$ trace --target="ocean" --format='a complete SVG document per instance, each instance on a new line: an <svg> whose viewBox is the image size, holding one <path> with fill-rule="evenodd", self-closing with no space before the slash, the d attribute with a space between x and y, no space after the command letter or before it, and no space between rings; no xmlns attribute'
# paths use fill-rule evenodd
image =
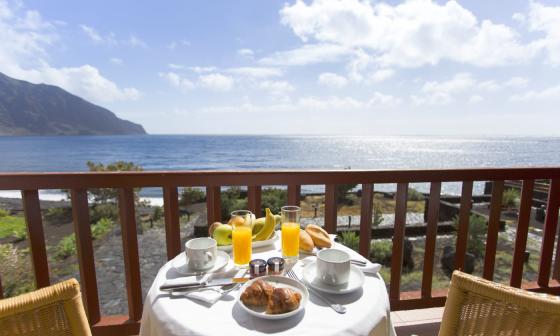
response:
<svg viewBox="0 0 560 336"><path fill-rule="evenodd" d="M398 136L232 136L194 135L142 135L128 136L0 137L0 172L52 172L87 171L86 161L107 163L119 160L136 162L146 170L201 170L304 169L404 169L559 166L560 162L560 138L514 137ZM444 183L442 192L452 194L460 193L460 183ZM160 203L160 189L143 190L143 196ZM60 192L42 192L41 199L60 199ZM303 192L318 191L321 187L304 185ZM0 192L0 196L19 196L18 192ZM426 192L427 185L419 184L415 188ZM483 186L479 183L475 187L475 193L481 192ZM391 189L393 186L385 186L381 189Z"/></svg>

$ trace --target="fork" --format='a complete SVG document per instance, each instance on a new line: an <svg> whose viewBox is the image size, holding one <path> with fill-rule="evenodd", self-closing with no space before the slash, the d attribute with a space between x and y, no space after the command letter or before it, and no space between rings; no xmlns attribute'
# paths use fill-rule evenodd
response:
<svg viewBox="0 0 560 336"><path fill-rule="evenodd" d="M317 291L309 286L305 285L305 284L295 273L292 267L286 274L288 277L299 282L304 285L307 289L326 303L334 310L338 313L342 314L346 313L346 307L342 305L333 302Z"/></svg>

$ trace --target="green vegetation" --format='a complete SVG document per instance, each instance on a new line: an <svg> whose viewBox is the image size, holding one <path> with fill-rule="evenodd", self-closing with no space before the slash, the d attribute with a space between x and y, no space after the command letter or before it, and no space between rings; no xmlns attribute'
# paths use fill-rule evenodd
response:
<svg viewBox="0 0 560 336"><path fill-rule="evenodd" d="M33 278L33 274L29 260L28 250L19 250L11 244L0 244L0 273L2 276L2 283L5 297L11 297L28 292L34 289Z"/></svg>
<svg viewBox="0 0 560 336"><path fill-rule="evenodd" d="M261 205L262 213L264 214L266 208L270 208L271 211L275 214L279 214L282 206L285 206L287 203L287 190L283 189L275 188L267 188L262 190L261 201Z"/></svg>
<svg viewBox="0 0 560 336"><path fill-rule="evenodd" d="M8 216L10 214L7 210L3 209L0 208L0 218L3 217Z"/></svg>
<svg viewBox="0 0 560 336"><path fill-rule="evenodd" d="M187 187L182 190L180 197L180 204L183 205L187 205L204 202L206 200L206 196L204 191L198 188Z"/></svg>
<svg viewBox="0 0 560 336"><path fill-rule="evenodd" d="M164 212L163 213L163 208L160 206L154 206L153 208L154 210L152 216L152 220L154 221L158 221L163 218Z"/></svg>
<svg viewBox="0 0 560 336"><path fill-rule="evenodd" d="M485 250L485 238L487 230L487 224L486 219L478 215L472 214L469 218L469 226L467 251L472 254L477 258L482 258ZM456 215L453 220L453 225L457 231L459 219Z"/></svg>
<svg viewBox="0 0 560 336"><path fill-rule="evenodd" d="M54 223L61 224L70 222L72 219L72 212L71 208L65 207L53 207L47 209L44 216L45 220L50 221L48 222Z"/></svg>
<svg viewBox="0 0 560 336"><path fill-rule="evenodd" d="M119 212L117 204L113 203L106 203L104 204L94 204L90 209L90 220L92 223L96 223L103 218L107 218L115 220L119 217Z"/></svg>
<svg viewBox="0 0 560 336"><path fill-rule="evenodd" d="M25 221L23 217L9 215L7 211L4 210L0 215L0 238L5 238L12 237L17 239L15 240L22 240L26 238L27 234L27 230Z"/></svg>
<svg viewBox="0 0 560 336"><path fill-rule="evenodd" d="M511 189L511 188L504 191L502 197L502 207L510 208L512 207L516 207L519 205L520 197L520 192L516 189Z"/></svg>
<svg viewBox="0 0 560 336"><path fill-rule="evenodd" d="M392 240L388 239L376 240L371 242L371 260L375 262L379 263L383 265L390 266L391 262L392 250Z"/></svg>
<svg viewBox="0 0 560 336"><path fill-rule="evenodd" d="M356 251L358 251L359 247L359 235L352 231L345 231L344 233L343 231L341 235L342 239L342 244Z"/></svg>
<svg viewBox="0 0 560 336"><path fill-rule="evenodd" d="M247 197L241 197L241 191L239 187L231 187L221 193L221 217L222 221L226 221L230 219L231 212L236 210L247 209L248 204Z"/></svg>
<svg viewBox="0 0 560 336"><path fill-rule="evenodd" d="M352 199L348 197L347 193L353 189L358 185L356 184L340 184L336 186L335 193L335 197L337 205L353 205L354 203Z"/></svg>
<svg viewBox="0 0 560 336"><path fill-rule="evenodd" d="M62 238L56 247L55 256L60 259L64 259L68 257L76 254L76 241L75 234L73 233ZM97 240L103 237L113 229L114 223L112 219L108 218L100 218L96 223L91 226L91 232L93 240Z"/></svg>
<svg viewBox="0 0 560 336"><path fill-rule="evenodd" d="M416 190L412 188L408 188L408 194L407 199L410 201L423 201L424 199L424 195Z"/></svg>
<svg viewBox="0 0 560 336"><path fill-rule="evenodd" d="M383 221L384 219L382 216L383 214L380 206L378 205L374 205L373 218L372 225L375 227L379 226Z"/></svg>

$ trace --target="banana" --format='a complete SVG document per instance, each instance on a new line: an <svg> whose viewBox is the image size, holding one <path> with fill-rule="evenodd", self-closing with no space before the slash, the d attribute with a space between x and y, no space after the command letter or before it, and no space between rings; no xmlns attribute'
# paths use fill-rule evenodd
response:
<svg viewBox="0 0 560 336"><path fill-rule="evenodd" d="M252 239L255 240L257 239L255 239L257 235L264 227L265 221L265 217L262 217L257 219L253 222L252 231Z"/></svg>
<svg viewBox="0 0 560 336"><path fill-rule="evenodd" d="M260 241L269 239L272 235L276 224L276 220L269 208L266 208L266 215L264 219L264 224L260 230L255 234L253 236L253 240L255 240ZM261 220L261 217L254 222L257 223Z"/></svg>

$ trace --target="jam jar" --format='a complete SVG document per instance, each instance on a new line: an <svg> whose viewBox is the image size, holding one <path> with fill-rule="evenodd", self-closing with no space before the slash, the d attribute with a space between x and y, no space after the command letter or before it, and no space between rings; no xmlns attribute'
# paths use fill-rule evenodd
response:
<svg viewBox="0 0 560 336"><path fill-rule="evenodd" d="M267 263L265 260L261 259L254 259L249 262L250 278L254 278L266 275L267 273L266 268L267 270Z"/></svg>
<svg viewBox="0 0 560 336"><path fill-rule="evenodd" d="M268 275L280 275L282 274L284 269L285 261L283 258L279 257L272 257L267 260L268 270Z"/></svg>

